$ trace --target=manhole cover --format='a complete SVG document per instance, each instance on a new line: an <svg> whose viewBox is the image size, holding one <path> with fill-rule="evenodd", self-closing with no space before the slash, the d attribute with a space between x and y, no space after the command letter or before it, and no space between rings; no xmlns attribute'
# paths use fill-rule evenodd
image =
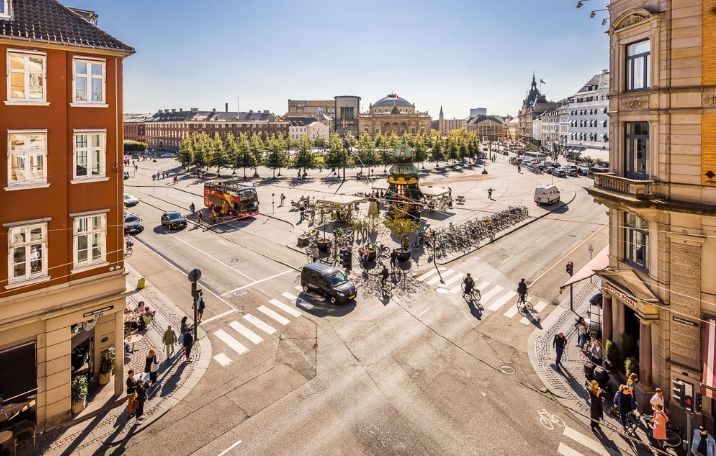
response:
<svg viewBox="0 0 716 456"><path fill-rule="evenodd" d="M228 261L231 263L236 263L240 262L240 259L236 258L233 258Z"/></svg>
<svg viewBox="0 0 716 456"><path fill-rule="evenodd" d="M507 364L500 366L500 370L503 374L507 375L511 375L515 374L516 371L515 368L508 364Z"/></svg>

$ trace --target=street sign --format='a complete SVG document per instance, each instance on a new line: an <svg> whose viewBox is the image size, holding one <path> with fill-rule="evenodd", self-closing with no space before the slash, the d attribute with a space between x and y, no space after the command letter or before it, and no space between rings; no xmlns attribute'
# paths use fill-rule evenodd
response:
<svg viewBox="0 0 716 456"><path fill-rule="evenodd" d="M201 277L201 271L198 269L192 269L188 274L188 280L191 282L196 283Z"/></svg>

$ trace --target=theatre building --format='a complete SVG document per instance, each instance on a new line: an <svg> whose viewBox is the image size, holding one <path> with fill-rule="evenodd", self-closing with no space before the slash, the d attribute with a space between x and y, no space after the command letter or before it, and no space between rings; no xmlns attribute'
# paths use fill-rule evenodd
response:
<svg viewBox="0 0 716 456"><path fill-rule="evenodd" d="M609 106L610 173L595 174L594 187L587 189L594 199L605 206L609 215L609 266L597 273L603 281L603 338L613 340L638 361L641 393L649 394L658 386L670 396L672 381L685 382L687 395L704 394L703 419L713 420L714 375L716 300L716 38L716 1L646 1L612 0L609 6L611 17L610 38ZM676 401L670 400L671 418L683 423L685 416Z"/></svg>
<svg viewBox="0 0 716 456"><path fill-rule="evenodd" d="M6 67L0 73L0 154L8 159L0 160L0 245L6 252L0 265L0 430L11 429L16 420L33 422L38 430L71 418L71 386L73 379L88 379L90 398L100 389L97 381L101 354L112 347L119 355L114 377L101 391L122 394L123 312L125 305L125 275L123 260L122 61L135 50L96 27L97 16L91 12L66 8L54 0L0 0L0 62Z"/></svg>

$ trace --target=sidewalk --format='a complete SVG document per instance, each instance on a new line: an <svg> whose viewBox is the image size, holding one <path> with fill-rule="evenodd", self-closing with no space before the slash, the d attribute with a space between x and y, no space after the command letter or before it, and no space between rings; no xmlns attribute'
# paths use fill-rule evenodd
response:
<svg viewBox="0 0 716 456"><path fill-rule="evenodd" d="M143 302L156 312L153 323L147 330L142 340L134 344L134 353L130 356L125 356L125 374L131 367L138 378L144 371L145 358L149 349L154 349L160 362L157 384L148 390L149 399L145 405L144 421L140 424L134 418L128 421L126 411L126 393L112 402L110 406L101 410L97 414L82 421L74 420L38 436L36 448L19 454L34 455L90 455L102 447L107 448L120 443L148 427L187 395L198 383L208 368L211 358L211 346L207 337L200 337L193 350L192 363L183 363L183 357L176 353L168 362L164 358L163 332L169 324L178 331L183 314L148 282L142 291L134 289L140 276L133 268L124 263L128 272L127 281L127 289L136 291L127 299L129 303ZM175 352L182 351L177 344Z"/></svg>
<svg viewBox="0 0 716 456"><path fill-rule="evenodd" d="M577 316L586 316L591 296L600 290L589 279L574 287L574 312L569 309L569 297L563 300L559 308L552 312L542 323L542 328L533 330L528 340L528 353L532 367L546 388L561 404L572 411L575 417L586 424L590 422L590 398L585 386L586 379L579 349L576 345L576 332L575 323ZM666 453L660 453L654 448L647 447L652 443L643 425L637 427L636 436L627 436L623 434L621 424L607 412L612 400L611 393L604 407L604 420L601 425L604 435L594 434L604 445L617 447L624 454L683 454L670 448ZM563 331L568 341L562 359L563 368L559 372L554 365L555 353L552 344L555 335Z"/></svg>

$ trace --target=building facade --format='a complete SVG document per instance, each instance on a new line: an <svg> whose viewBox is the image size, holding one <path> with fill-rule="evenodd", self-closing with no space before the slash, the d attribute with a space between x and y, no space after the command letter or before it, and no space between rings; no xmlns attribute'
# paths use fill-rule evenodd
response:
<svg viewBox="0 0 716 456"><path fill-rule="evenodd" d="M360 131L359 127L360 107L360 102L361 98L357 96L347 95L334 97L335 110L334 123L333 128L339 135L344 136L349 133L354 137L358 137Z"/></svg>
<svg viewBox="0 0 716 456"><path fill-rule="evenodd" d="M327 143L330 134L330 130L328 126L311 117L304 117L300 118L296 117L290 117L286 119L289 125L288 138L294 141L298 141L304 136L313 141L314 140L319 137L324 139Z"/></svg>
<svg viewBox="0 0 716 456"><path fill-rule="evenodd" d="M465 123L465 129L467 133L471 134L475 133L480 141L499 141L507 139L508 135L507 125L503 118L499 116L478 115L480 116L469 118Z"/></svg>
<svg viewBox="0 0 716 456"><path fill-rule="evenodd" d="M559 143L557 149L560 153L566 150L570 135L570 117L569 102L567 98L558 102L557 112L559 128L558 134L559 138Z"/></svg>
<svg viewBox="0 0 716 456"><path fill-rule="evenodd" d="M142 114L124 114L123 117L124 139L127 140L137 141L146 143L146 138L145 125L146 121L150 116Z"/></svg>
<svg viewBox="0 0 716 456"><path fill-rule="evenodd" d="M609 71L605 70L590 79L575 95L569 98L570 130L567 151L585 156L607 160L609 155L609 133L608 120Z"/></svg>
<svg viewBox="0 0 716 456"><path fill-rule="evenodd" d="M183 139L188 135L192 134L205 133L211 136L217 134L224 138L230 133L237 137L242 134L250 135L259 134L264 138L275 135L288 137L289 131L289 126L288 122L275 116L266 110L259 112L250 111L246 112L236 112L199 111L196 107L189 110L177 109L168 109L160 110L145 122L146 141L150 150L177 151Z"/></svg>
<svg viewBox="0 0 716 456"><path fill-rule="evenodd" d="M11 365L11 375L0 375L0 394L4 407L25 405L41 429L69 418L71 409L71 382L75 377L87 376L92 389L97 385L101 353L113 347L118 357L113 384L108 385L117 396L123 392L123 314L126 294L123 229L122 84L123 59L135 51L96 27L96 16L81 15L53 0L4 1L0 20L0 53L7 70L0 73L0 153L8 158L0 163L0 244L6 247L6 261L0 262L0 365L6 374Z"/></svg>
<svg viewBox="0 0 716 456"><path fill-rule="evenodd" d="M325 115L335 119L335 100L294 100L288 99L288 111L286 116L301 116L319 118Z"/></svg>
<svg viewBox="0 0 716 456"><path fill-rule="evenodd" d="M539 120L541 124L541 130L539 133L540 144L545 150L554 154L559 151L560 125L559 112L559 108L544 111L536 121Z"/></svg>
<svg viewBox="0 0 716 456"><path fill-rule="evenodd" d="M533 76L530 89L527 94L520 109L517 117L518 121L517 138L519 140L530 142L534 142L538 140L534 135L533 121L539 117L543 112L556 108L556 103L547 101L546 97L537 87L535 76Z"/></svg>
<svg viewBox="0 0 716 456"><path fill-rule="evenodd" d="M628 346L639 364L639 389L647 394L656 386L669 393L673 381L684 381L687 391L704 393L703 414L707 421L713 420L713 368L714 338L713 331L716 314L716 152L716 39L716 1L666 0L612 0L611 4L609 98L610 173L596 176L594 187L588 190L596 201L606 206L609 216L609 267L599 273L603 282L603 337ZM682 422L684 415L675 400L670 400L671 418Z"/></svg>
<svg viewBox="0 0 716 456"><path fill-rule="evenodd" d="M439 116L437 121L431 121L431 129L435 129L444 134L446 134L452 130L458 130L456 129L464 130L466 127L466 119L459 119L455 118L451 119L445 119L442 106L440 108Z"/></svg>
<svg viewBox="0 0 716 456"><path fill-rule="evenodd" d="M416 111L415 105L393 93L392 93L370 105L368 112L360 115L359 120L361 133L365 133L372 136L380 132L384 134L395 133L402 136L407 133L415 134L422 133L428 133L431 128L431 118L427 112L422 112Z"/></svg>

